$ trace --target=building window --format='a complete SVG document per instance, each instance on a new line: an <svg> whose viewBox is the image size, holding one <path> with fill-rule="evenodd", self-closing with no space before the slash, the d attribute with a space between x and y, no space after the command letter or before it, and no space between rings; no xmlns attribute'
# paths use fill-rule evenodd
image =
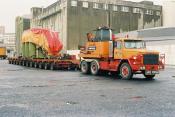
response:
<svg viewBox="0 0 175 117"><path fill-rule="evenodd" d="M108 4L103 4L103 8L106 10L108 10Z"/></svg>
<svg viewBox="0 0 175 117"><path fill-rule="evenodd" d="M98 3L94 3L93 6L94 7L92 8L99 9L99 4Z"/></svg>
<svg viewBox="0 0 175 117"><path fill-rule="evenodd" d="M71 6L77 6L77 1L73 0L71 2Z"/></svg>
<svg viewBox="0 0 175 117"><path fill-rule="evenodd" d="M156 15L159 16L161 15L161 12L160 11L156 11Z"/></svg>
<svg viewBox="0 0 175 117"><path fill-rule="evenodd" d="M84 8L88 8L88 4L89 6L88 2L83 2L82 5Z"/></svg>
<svg viewBox="0 0 175 117"><path fill-rule="evenodd" d="M141 9L139 8L133 8L133 13L140 13L141 11Z"/></svg>
<svg viewBox="0 0 175 117"><path fill-rule="evenodd" d="M151 10L147 9L145 13L145 14L149 15L153 15L153 10Z"/></svg>
<svg viewBox="0 0 175 117"><path fill-rule="evenodd" d="M114 5L113 7L113 11L118 11L118 6Z"/></svg>
<svg viewBox="0 0 175 117"><path fill-rule="evenodd" d="M129 12L129 7L123 6L121 8L122 13L123 12Z"/></svg>

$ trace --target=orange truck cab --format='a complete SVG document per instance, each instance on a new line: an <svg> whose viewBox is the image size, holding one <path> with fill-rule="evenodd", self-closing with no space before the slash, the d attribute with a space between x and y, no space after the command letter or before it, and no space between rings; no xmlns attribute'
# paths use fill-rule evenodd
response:
<svg viewBox="0 0 175 117"><path fill-rule="evenodd" d="M92 41L88 41L85 46L85 48L81 50L80 55L79 55L81 59L80 67L81 71L85 74L90 73L94 75L95 75L99 74L102 70L103 72L107 71L113 74L118 75L122 78L125 79L131 79L134 73L135 74L143 74L147 79L151 79L155 77L156 74L159 74L159 70L164 69L165 56L164 55L160 55L159 52L155 51L148 51L146 48L146 42L140 39L126 38L114 38L113 34L111 29L106 27L101 27L96 30L96 34Z"/></svg>

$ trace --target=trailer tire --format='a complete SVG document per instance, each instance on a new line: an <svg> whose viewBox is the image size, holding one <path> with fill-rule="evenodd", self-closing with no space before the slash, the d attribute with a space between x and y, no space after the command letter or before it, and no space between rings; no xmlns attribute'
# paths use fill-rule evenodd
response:
<svg viewBox="0 0 175 117"><path fill-rule="evenodd" d="M47 70L48 70L48 63L44 63L44 69Z"/></svg>
<svg viewBox="0 0 175 117"><path fill-rule="evenodd" d="M50 70L55 70L55 65L56 64L52 63L50 65Z"/></svg>
<svg viewBox="0 0 175 117"><path fill-rule="evenodd" d="M39 64L39 68L42 69L43 69L43 63L41 61Z"/></svg>
<svg viewBox="0 0 175 117"><path fill-rule="evenodd" d="M30 62L30 67L33 67L33 62Z"/></svg>
<svg viewBox="0 0 175 117"><path fill-rule="evenodd" d="M89 63L85 61L82 61L80 65L81 72L84 74L88 74L90 69L89 68Z"/></svg>
<svg viewBox="0 0 175 117"><path fill-rule="evenodd" d="M99 71L99 66L97 62L98 61L92 61L90 66L90 70L92 75L98 75Z"/></svg>
<svg viewBox="0 0 175 117"><path fill-rule="evenodd" d="M29 62L26 62L25 66L28 67L29 67Z"/></svg>
<svg viewBox="0 0 175 117"><path fill-rule="evenodd" d="M132 79L133 75L132 70L130 66L127 62L125 62L121 64L120 69L120 75L122 79L128 80Z"/></svg>
<svg viewBox="0 0 175 117"><path fill-rule="evenodd" d="M34 65L35 68L39 67L38 66L37 62L35 62Z"/></svg>
<svg viewBox="0 0 175 117"><path fill-rule="evenodd" d="M22 66L25 66L25 61L22 61Z"/></svg>

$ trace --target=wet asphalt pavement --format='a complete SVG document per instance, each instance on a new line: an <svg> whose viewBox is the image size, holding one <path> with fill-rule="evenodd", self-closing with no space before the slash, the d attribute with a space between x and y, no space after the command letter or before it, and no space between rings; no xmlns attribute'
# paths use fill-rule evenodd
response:
<svg viewBox="0 0 175 117"><path fill-rule="evenodd" d="M142 75L134 76L134 79L129 81L125 80L116 79L110 76L98 76L84 75L77 71L48 71L18 66L7 64L7 61L0 61L0 117L175 117L175 69L168 68L164 71L162 71L160 75L156 76L155 80L148 81L143 79Z"/></svg>

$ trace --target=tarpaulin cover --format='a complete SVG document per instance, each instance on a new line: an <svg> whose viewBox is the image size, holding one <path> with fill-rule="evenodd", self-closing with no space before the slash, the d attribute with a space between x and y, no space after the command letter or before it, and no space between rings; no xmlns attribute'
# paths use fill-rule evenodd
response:
<svg viewBox="0 0 175 117"><path fill-rule="evenodd" d="M28 30L23 33L22 38L22 43L32 43L40 47L46 51L47 53L48 51L48 55L57 55L62 49L63 45L60 40L58 34L58 32L54 32L46 29L34 28L29 30Z"/></svg>

